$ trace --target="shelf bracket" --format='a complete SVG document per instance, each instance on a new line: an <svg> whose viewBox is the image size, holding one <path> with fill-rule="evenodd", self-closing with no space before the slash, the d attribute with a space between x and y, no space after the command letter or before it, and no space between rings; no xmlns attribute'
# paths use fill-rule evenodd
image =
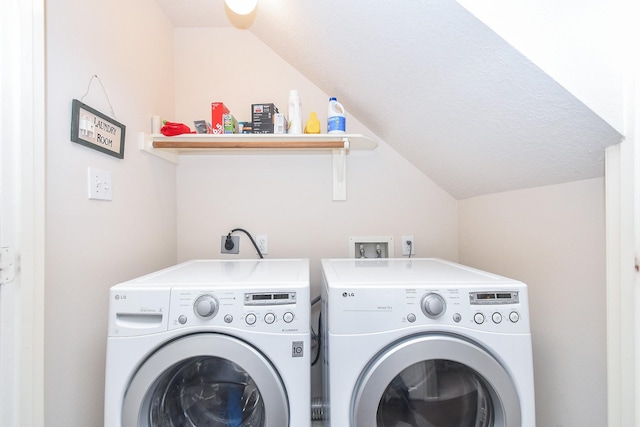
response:
<svg viewBox="0 0 640 427"><path fill-rule="evenodd" d="M343 138L344 147L339 149L334 149L332 154L333 160L333 201L342 201L346 200L346 156L349 146L349 142L348 138Z"/></svg>
<svg viewBox="0 0 640 427"><path fill-rule="evenodd" d="M143 132L139 132L139 148L140 150L161 158L175 164L179 164L179 154L175 151L170 151L166 149L159 150L153 147L153 143L151 137Z"/></svg>

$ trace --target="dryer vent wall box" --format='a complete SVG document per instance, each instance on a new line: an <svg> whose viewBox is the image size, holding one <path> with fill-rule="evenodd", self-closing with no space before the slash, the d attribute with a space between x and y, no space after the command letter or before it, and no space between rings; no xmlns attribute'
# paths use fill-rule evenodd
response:
<svg viewBox="0 0 640 427"><path fill-rule="evenodd" d="M310 398L310 303L309 262L305 259L248 259L244 260L199 260L191 261L114 286L110 289L105 387L105 427L138 425L138 419L161 419L168 425L205 425L210 419L217 419L221 425L235 425L241 419L252 425L309 426L311 418ZM212 390L221 391L216 396L221 402L211 406ZM246 396L262 404L246 404Z"/></svg>
<svg viewBox="0 0 640 427"><path fill-rule="evenodd" d="M491 419L493 427L535 427L534 383L527 286L521 282L439 259L356 259L322 259L323 355L326 362L324 374L325 404L330 407L327 422L334 426L414 425L412 420L437 420L437 426L484 425Z"/></svg>

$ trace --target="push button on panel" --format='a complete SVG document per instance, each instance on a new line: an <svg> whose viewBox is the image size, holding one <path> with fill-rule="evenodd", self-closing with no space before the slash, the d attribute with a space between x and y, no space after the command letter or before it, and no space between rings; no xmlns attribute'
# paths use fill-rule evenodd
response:
<svg viewBox="0 0 640 427"><path fill-rule="evenodd" d="M484 323L485 319L484 315L481 313L476 313L474 316L474 320L476 324L480 324Z"/></svg>
<svg viewBox="0 0 640 427"><path fill-rule="evenodd" d="M493 312L492 318L493 322L497 324L501 323L502 319L502 315L500 313L496 312L494 314Z"/></svg>
<svg viewBox="0 0 640 427"><path fill-rule="evenodd" d="M416 321L416 315L412 313L411 313L407 315L407 318L408 322L412 323Z"/></svg>
<svg viewBox="0 0 640 427"><path fill-rule="evenodd" d="M509 320L513 323L515 323L519 321L520 320L520 316L519 313L514 311L509 314Z"/></svg>
<svg viewBox="0 0 640 427"><path fill-rule="evenodd" d="M264 319L267 324L271 324L275 322L276 318L275 314L271 313L267 313L264 318Z"/></svg>
<svg viewBox="0 0 640 427"><path fill-rule="evenodd" d="M284 312L283 318L284 322L289 323L291 323L294 319L294 314L291 312L286 312L285 314Z"/></svg>
<svg viewBox="0 0 640 427"><path fill-rule="evenodd" d="M256 323L257 318L256 318L255 314L251 313L245 317L245 321L248 325L252 325Z"/></svg>

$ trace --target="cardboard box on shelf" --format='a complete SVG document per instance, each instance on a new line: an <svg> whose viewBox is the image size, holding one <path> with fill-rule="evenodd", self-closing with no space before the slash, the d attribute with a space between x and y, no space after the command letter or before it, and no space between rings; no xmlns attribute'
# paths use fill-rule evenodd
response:
<svg viewBox="0 0 640 427"><path fill-rule="evenodd" d="M232 114L224 114L223 117L223 124L224 134L234 134L238 133L238 122Z"/></svg>
<svg viewBox="0 0 640 427"><path fill-rule="evenodd" d="M274 116L279 112L277 107L272 103L263 103L261 104L252 104L251 108L252 114L252 123L253 133L274 133Z"/></svg>
<svg viewBox="0 0 640 427"><path fill-rule="evenodd" d="M221 102L212 102L211 106L212 112L212 118L211 125L213 134L223 134L224 130L223 115L230 113L229 109Z"/></svg>
<svg viewBox="0 0 640 427"><path fill-rule="evenodd" d="M252 123L250 122L240 122L238 123L239 131L240 133L249 134L253 133L252 130Z"/></svg>
<svg viewBox="0 0 640 427"><path fill-rule="evenodd" d="M277 134L286 134L288 129L288 122L284 114L279 113L274 115L274 133Z"/></svg>

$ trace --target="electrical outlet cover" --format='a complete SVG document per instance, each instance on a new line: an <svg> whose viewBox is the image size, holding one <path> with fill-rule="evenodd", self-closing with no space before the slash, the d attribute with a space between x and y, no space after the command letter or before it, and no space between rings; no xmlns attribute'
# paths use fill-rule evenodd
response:
<svg viewBox="0 0 640 427"><path fill-rule="evenodd" d="M403 236L401 237L402 255L405 256L410 256L415 255L415 244L414 237L412 236ZM411 243L410 245L406 242L410 241Z"/></svg>
<svg viewBox="0 0 640 427"><path fill-rule="evenodd" d="M256 235L255 240L256 243L262 255L264 255L268 254L268 236L266 235Z"/></svg>
<svg viewBox="0 0 640 427"><path fill-rule="evenodd" d="M227 239L226 235L222 236L221 237L221 253L226 254L238 254L239 252L239 236L230 236L231 239L233 243L233 248L229 250L225 248L225 244Z"/></svg>

